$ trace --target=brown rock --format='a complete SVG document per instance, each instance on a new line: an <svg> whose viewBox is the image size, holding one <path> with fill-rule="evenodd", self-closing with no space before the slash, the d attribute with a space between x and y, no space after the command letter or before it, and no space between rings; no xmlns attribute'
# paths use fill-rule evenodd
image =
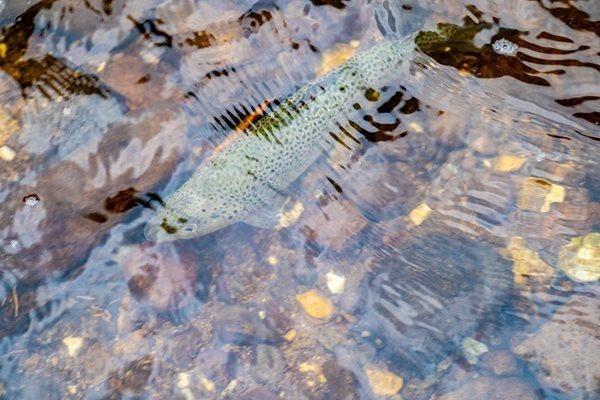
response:
<svg viewBox="0 0 600 400"><path fill-rule="evenodd" d="M285 366L285 362L282 353L277 347L263 344L259 344L255 347L252 362L251 373L258 382L267 384L276 385L281 379Z"/></svg>
<svg viewBox="0 0 600 400"><path fill-rule="evenodd" d="M504 400L508 399L515 400L528 400L541 399L534 389L525 382L515 378L503 378L497 379L482 377L466 383L458 389L454 391L438 397L434 397L435 400L456 400L475 399L498 400Z"/></svg>
<svg viewBox="0 0 600 400"><path fill-rule="evenodd" d="M518 345L514 346L513 351L531 363L538 374L540 380L563 391L569 395L573 395L580 390L590 393L598 390L598 380L600 376L600 364L598 356L600 352L600 298L596 289L594 297L578 295L573 296L572 300L558 309L550 321L546 323L535 333Z"/></svg>
<svg viewBox="0 0 600 400"><path fill-rule="evenodd" d="M3 260L4 264L18 270L24 281L33 282L58 271L62 273L74 267L82 265L81 261L95 244L113 227L122 220L125 214L111 213L105 210L106 199L129 187L134 187L140 194L150 189L167 176L173 168L183 149L183 121L178 110L172 107L164 107L160 110L140 114L136 123L115 126L97 146L79 148L54 166L39 173L33 182L29 181L18 186L8 195L0 212L0 221L5 228L0 235L0 244L16 239L20 247ZM33 208L23 203L23 196L36 193L40 200ZM103 223L85 217L89 214L96 212L106 217Z"/></svg>
<svg viewBox="0 0 600 400"><path fill-rule="evenodd" d="M256 310L240 306L226 306L218 311L213 326L213 336L221 342L234 344L242 346L259 344L264 343L275 343L279 340L279 336L265 321L260 319Z"/></svg>
<svg viewBox="0 0 600 400"><path fill-rule="evenodd" d="M154 359L152 355L148 355L130 363L121 371L113 375L113 376L109 381L113 393L121 393L139 395L143 393L151 373Z"/></svg>
<svg viewBox="0 0 600 400"><path fill-rule="evenodd" d="M220 391L227 386L230 381L234 378L234 373L236 366L236 362L240 354L220 350L212 349L200 353L194 361L200 371L201 383L204 388L210 392L214 391L217 387Z"/></svg>
<svg viewBox="0 0 600 400"><path fill-rule="evenodd" d="M80 359L81 365L81 370L86 380L87 380L93 385L97 385L104 381L106 377L105 373L110 364L111 358L110 354L106 348L101 342L95 343L85 350Z"/></svg>
<svg viewBox="0 0 600 400"><path fill-rule="evenodd" d="M357 380L352 371L341 366L334 360L326 360L322 366L322 370L327 382L327 391L329 396L328 398L332 400L353 400L359 398L357 391Z"/></svg>
<svg viewBox="0 0 600 400"><path fill-rule="evenodd" d="M228 399L232 399L236 398L240 400L277 400L280 398L277 396L267 388L263 386L258 386L247 390L237 395L237 397L228 397Z"/></svg>
<svg viewBox="0 0 600 400"><path fill-rule="evenodd" d="M181 368L187 367L197 356L204 339L201 332L193 326L182 333L174 337L170 342L171 350L170 354L173 363Z"/></svg>
<svg viewBox="0 0 600 400"><path fill-rule="evenodd" d="M146 300L158 309L162 310L179 307L183 303L194 295L194 283L196 279L198 263L190 259L183 259L174 251L171 243L164 246L159 245L150 247L144 246L132 246L120 248L115 260L122 266L128 281L128 285L133 297L140 301Z"/></svg>
<svg viewBox="0 0 600 400"><path fill-rule="evenodd" d="M355 206L351 202L342 200L330 202L316 211L305 220L304 224L315 236L315 240L319 243L331 248L336 251L341 251L347 240L354 236L367 226L367 221Z"/></svg>
<svg viewBox="0 0 600 400"><path fill-rule="evenodd" d="M111 59L106 68L103 78L107 84L116 90L126 98L127 104L132 110L148 105L148 102L158 102L165 98L165 89L162 82L161 75L156 73L156 66L144 61L140 55L118 54ZM134 51L137 49L129 49Z"/></svg>
<svg viewBox="0 0 600 400"><path fill-rule="evenodd" d="M495 351L486 354L482 356L483 364L489 369L499 376L512 375L517 372L517 363L513 355L508 351Z"/></svg>

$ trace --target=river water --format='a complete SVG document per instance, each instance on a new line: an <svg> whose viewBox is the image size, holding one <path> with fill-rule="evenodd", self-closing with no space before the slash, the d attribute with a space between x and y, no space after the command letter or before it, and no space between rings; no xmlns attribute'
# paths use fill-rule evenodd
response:
<svg viewBox="0 0 600 400"><path fill-rule="evenodd" d="M594 1L496 0L453 1L337 0L226 1L162 0L48 0L0 2L0 399L595 399L600 397L600 111L600 12ZM335 127L323 120L323 130L335 143L285 191L286 202L275 226L262 229L240 222L201 237L153 244L144 237L144 227L167 197L181 186L199 165L301 86L331 71L347 59L390 38L438 29L453 32L443 40L425 44L410 70L376 83L360 95L353 114Z"/></svg>

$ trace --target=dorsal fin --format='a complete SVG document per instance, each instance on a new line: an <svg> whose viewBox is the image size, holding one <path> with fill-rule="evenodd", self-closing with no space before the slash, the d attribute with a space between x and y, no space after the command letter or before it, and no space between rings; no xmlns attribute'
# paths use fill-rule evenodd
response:
<svg viewBox="0 0 600 400"><path fill-rule="evenodd" d="M252 126L262 116L266 115L314 77L314 69L318 61L318 56L309 49L300 47L291 54L286 54L287 49L274 48L259 55L257 59L247 62L214 70L204 76L187 93L186 109L198 129L194 134L202 139L208 139L215 145L234 130L243 131Z"/></svg>
<svg viewBox="0 0 600 400"><path fill-rule="evenodd" d="M209 141L214 147L234 130L251 126L256 120L256 116L269 111L315 77L315 70L322 57L321 51L333 46L337 41L349 41L349 29L356 33L354 24L363 27L365 22L361 15L342 25L316 24L324 16L323 10L311 9L294 2L283 4L271 1L259 1L246 10L240 7L234 12L230 6L216 17L211 9L207 11L207 19L193 7L203 7L202 3L197 4L190 0L175 0L155 11L162 28L174 35L174 46L183 43L179 83L186 88L186 108L194 129L191 134L195 141ZM304 12L305 18L286 19L287 15L299 15ZM309 38L315 38L323 48L319 49ZM188 18L177 18L182 13L195 16ZM327 35L317 35L322 25ZM363 9L353 4L355 13ZM185 27L178 27L177 23L182 20ZM187 35L189 40L179 40ZM332 31L332 26L340 32ZM226 31L227 35L219 35Z"/></svg>
<svg viewBox="0 0 600 400"><path fill-rule="evenodd" d="M174 45L182 49L182 54L179 84L187 88L185 105L193 127L193 141L209 142L214 148L233 132L250 128L261 115L269 112L274 106L314 77L314 70L320 58L318 50L307 40L303 38L303 32L287 22L277 2L260 0L247 9L228 6L216 13L211 9L204 13L197 10L205 5L189 0L175 0L155 11L162 27L170 32L174 30Z"/></svg>

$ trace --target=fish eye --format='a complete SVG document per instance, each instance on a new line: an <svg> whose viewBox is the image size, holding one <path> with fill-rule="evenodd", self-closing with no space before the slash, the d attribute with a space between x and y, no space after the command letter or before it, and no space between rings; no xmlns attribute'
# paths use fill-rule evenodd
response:
<svg viewBox="0 0 600 400"><path fill-rule="evenodd" d="M184 232L189 233L194 233L197 229L197 228L196 224L189 224L187 225L186 225L181 228Z"/></svg>

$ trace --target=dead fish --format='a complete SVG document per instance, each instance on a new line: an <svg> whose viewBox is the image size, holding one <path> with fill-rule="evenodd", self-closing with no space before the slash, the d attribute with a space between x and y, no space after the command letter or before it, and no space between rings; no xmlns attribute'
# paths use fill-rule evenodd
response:
<svg viewBox="0 0 600 400"><path fill-rule="evenodd" d="M204 162L187 182L165 200L165 204L145 226L145 234L149 240L158 242L202 236L240 221L262 227L275 226L277 211L286 199L284 192L320 155L328 139L328 128L356 102L366 89L410 61L415 48L414 36L404 38L385 41L359 54L326 75L307 84L271 110L220 151Z"/></svg>

